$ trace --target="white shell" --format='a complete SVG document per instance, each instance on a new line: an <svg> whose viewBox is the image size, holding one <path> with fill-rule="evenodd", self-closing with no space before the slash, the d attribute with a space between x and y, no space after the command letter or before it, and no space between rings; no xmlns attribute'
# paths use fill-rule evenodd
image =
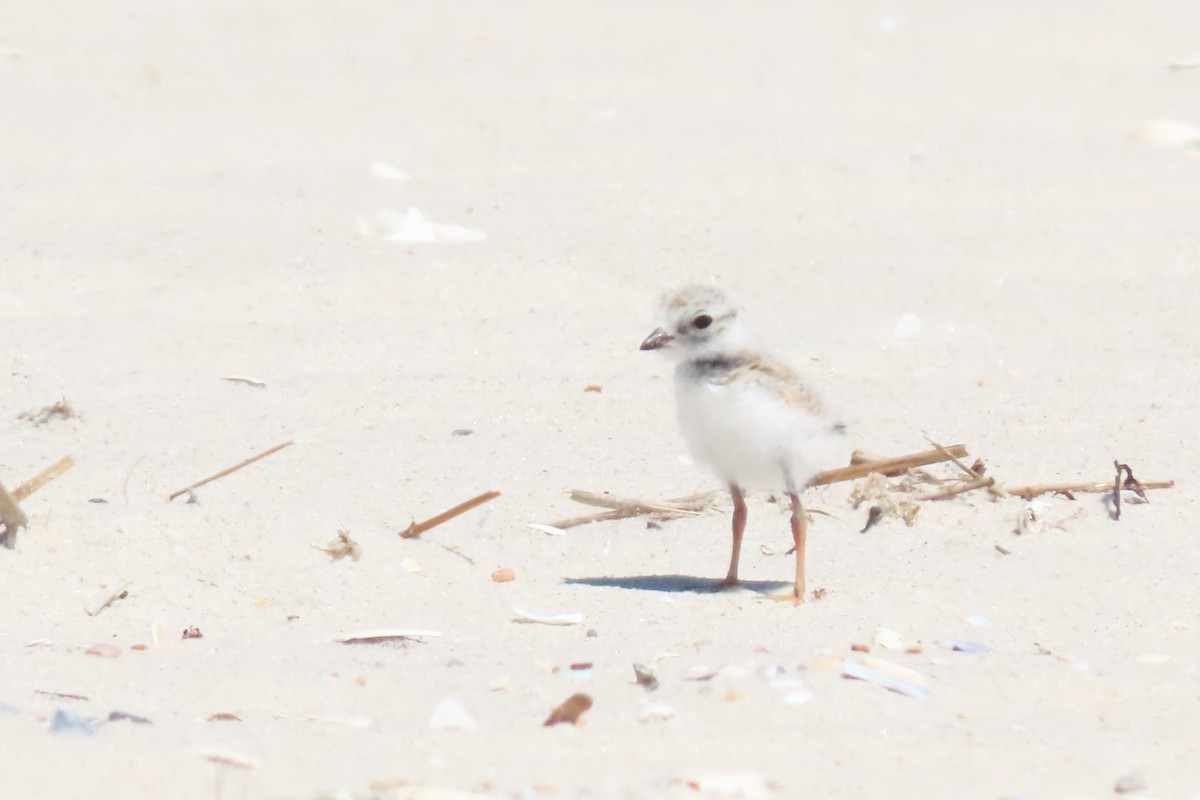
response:
<svg viewBox="0 0 1200 800"><path fill-rule="evenodd" d="M921 699L929 699L932 695L926 684L925 677L913 670L878 658L864 657L858 660L849 659L843 663L842 672L843 676L873 683L894 692Z"/></svg>
<svg viewBox="0 0 1200 800"><path fill-rule="evenodd" d="M436 730L475 730L479 727L476 722L457 699L453 697L447 697L440 701L430 720L430 727Z"/></svg>
<svg viewBox="0 0 1200 800"><path fill-rule="evenodd" d="M540 614L523 610L519 608L514 608L514 622L523 623L533 623L562 626L580 624L583 619L582 613L566 613L551 615Z"/></svg>
<svg viewBox="0 0 1200 800"><path fill-rule="evenodd" d="M903 650L905 645L901 636L897 631L881 627L876 630L873 638L876 645L885 649L894 650Z"/></svg>
<svg viewBox="0 0 1200 800"><path fill-rule="evenodd" d="M1200 128L1184 121L1168 119L1153 119L1139 122L1128 131L1129 138L1135 141L1155 146L1173 148L1200 145Z"/></svg>

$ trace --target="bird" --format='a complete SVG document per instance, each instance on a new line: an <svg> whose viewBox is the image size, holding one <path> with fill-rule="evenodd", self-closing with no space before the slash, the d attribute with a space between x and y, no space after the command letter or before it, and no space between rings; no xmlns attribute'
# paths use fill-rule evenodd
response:
<svg viewBox="0 0 1200 800"><path fill-rule="evenodd" d="M743 325L739 307L716 286L700 285L669 291L660 299L660 326L640 344L641 351L661 351L675 360L675 386L679 424L694 460L711 468L727 485L733 502L731 555L727 575L718 587L737 587L740 552L747 519L746 491L786 491L791 507L790 525L795 555L795 576L792 592L771 597L801 603L806 595L805 559L807 519L800 493L819 472L843 462L849 453L847 429L808 382L785 363L753 347Z"/></svg>

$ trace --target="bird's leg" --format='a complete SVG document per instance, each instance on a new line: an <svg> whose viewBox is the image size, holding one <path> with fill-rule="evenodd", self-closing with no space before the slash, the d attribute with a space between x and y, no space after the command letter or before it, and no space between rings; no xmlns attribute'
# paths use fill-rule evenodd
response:
<svg viewBox="0 0 1200 800"><path fill-rule="evenodd" d="M789 470L785 468L784 475L787 493L791 503L791 517L790 522L795 554L795 582L792 592L779 595L771 595L772 599L789 601L797 604L803 602L806 594L805 559L807 524L807 516L802 504L799 493Z"/></svg>
<svg viewBox="0 0 1200 800"><path fill-rule="evenodd" d="M806 587L805 568L807 521L807 516L798 493L791 491L789 495L792 510L791 519L791 527L795 551L795 575L794 594L797 602L803 602L805 595Z"/></svg>
<svg viewBox="0 0 1200 800"><path fill-rule="evenodd" d="M730 490L733 503L732 530L732 549L729 567L726 578L720 583L720 587L732 587L738 585L738 569L741 545L747 517L747 509L742 491L736 484L730 483Z"/></svg>

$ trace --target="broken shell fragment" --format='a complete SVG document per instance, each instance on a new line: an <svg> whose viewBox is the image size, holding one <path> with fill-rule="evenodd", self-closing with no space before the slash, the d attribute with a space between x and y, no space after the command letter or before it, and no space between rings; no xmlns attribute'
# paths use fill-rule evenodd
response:
<svg viewBox="0 0 1200 800"><path fill-rule="evenodd" d="M592 707L593 701L591 697L584 693L577 693L572 695L553 710L543 724L544 727L550 727L562 723L576 724L583 713Z"/></svg>
<svg viewBox="0 0 1200 800"><path fill-rule="evenodd" d="M843 662L842 671L843 677L866 681L883 687L893 692L920 699L930 699L931 691L925 686L926 678L918 672L878 658L863 657L859 660L849 659Z"/></svg>
<svg viewBox="0 0 1200 800"><path fill-rule="evenodd" d="M675 712L674 707L666 703L660 702L656 702L647 704L641 708L638 714L638 721L645 722L659 720L667 720L674 716Z"/></svg>
<svg viewBox="0 0 1200 800"><path fill-rule="evenodd" d="M761 775L754 773L710 773L686 780L689 786L705 795L716 795L743 798L754 800L769 796L771 786Z"/></svg>
<svg viewBox="0 0 1200 800"><path fill-rule="evenodd" d="M876 645L883 648L891 650L904 650L904 643L900 634L893 630L881 627L876 630L873 638Z"/></svg>
<svg viewBox="0 0 1200 800"><path fill-rule="evenodd" d="M121 648L110 643L101 643L90 646L86 651L86 654L107 658L117 658L121 653Z"/></svg>
<svg viewBox="0 0 1200 800"><path fill-rule="evenodd" d="M214 763L246 769L255 769L261 765L256 760L227 751L210 748L201 752L202 757Z"/></svg>
<svg viewBox="0 0 1200 800"><path fill-rule="evenodd" d="M429 637L439 637L443 635L439 632L425 629L393 628L391 629L382 629L370 630L334 639L335 642L347 644L364 643L373 643L391 640L412 640Z"/></svg>
<svg viewBox="0 0 1200 800"><path fill-rule="evenodd" d="M990 648L986 645L978 642L958 639L940 639L933 642L938 646L951 651L960 652L970 654L977 654L990 652Z"/></svg>
<svg viewBox="0 0 1200 800"><path fill-rule="evenodd" d="M1139 771L1135 770L1122 776L1115 781L1114 787L1114 791L1119 794L1127 794L1141 791L1147 788L1148 784L1144 775Z"/></svg>
<svg viewBox="0 0 1200 800"><path fill-rule="evenodd" d="M1137 123L1128 132L1129 138L1140 143L1167 148L1176 148L1200 145L1200 128L1184 121L1169 119L1151 119Z"/></svg>
<svg viewBox="0 0 1200 800"><path fill-rule="evenodd" d="M496 570L491 574L491 578L494 582L501 583L511 582L516 579L516 574L514 570L510 568L505 567Z"/></svg>
<svg viewBox="0 0 1200 800"><path fill-rule="evenodd" d="M49 729L53 733L79 733L87 735L95 734L97 719L60 708L55 711Z"/></svg>
<svg viewBox="0 0 1200 800"><path fill-rule="evenodd" d="M430 720L430 727L436 730L475 730L479 727L476 722L457 699L453 697L447 697L442 700L435 709Z"/></svg>
<svg viewBox="0 0 1200 800"><path fill-rule="evenodd" d="M654 673L647 667L641 664L634 663L633 668L637 685L643 686L648 692L653 691L658 688L659 684L658 680Z"/></svg>
<svg viewBox="0 0 1200 800"><path fill-rule="evenodd" d="M519 623L534 623L561 626L580 624L583 618L582 613L567 613L552 615L548 615L525 611L519 608L513 608L514 614L513 621Z"/></svg>

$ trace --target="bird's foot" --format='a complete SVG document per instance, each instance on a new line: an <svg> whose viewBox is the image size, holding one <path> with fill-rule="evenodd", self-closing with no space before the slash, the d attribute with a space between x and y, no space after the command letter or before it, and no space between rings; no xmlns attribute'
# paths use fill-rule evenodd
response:
<svg viewBox="0 0 1200 800"><path fill-rule="evenodd" d="M795 605L799 605L804 602L804 592L802 588L795 587L790 591L778 594L769 594L764 596L768 599L779 602L786 602Z"/></svg>

